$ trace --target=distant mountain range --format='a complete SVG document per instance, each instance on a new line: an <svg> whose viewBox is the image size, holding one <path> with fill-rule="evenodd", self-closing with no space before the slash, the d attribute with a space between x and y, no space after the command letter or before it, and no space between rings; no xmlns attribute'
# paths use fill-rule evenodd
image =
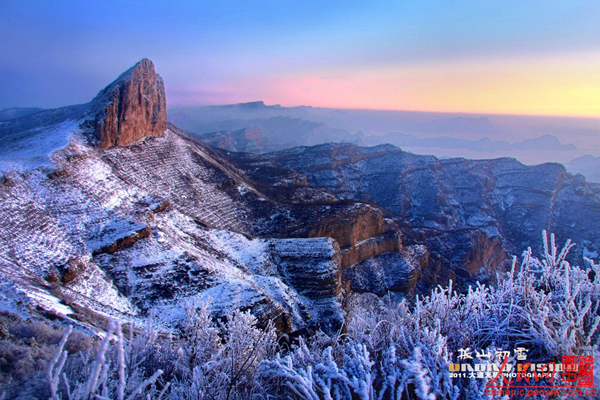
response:
<svg viewBox="0 0 600 400"><path fill-rule="evenodd" d="M543 132L556 132L557 126L547 127L548 121L525 117L495 116L491 117L473 116L457 116L444 114L394 111L356 110L342 110L305 107L283 107L279 105L267 105L261 101L219 106L180 107L172 109L169 116L170 121L209 145L231 151L242 151L262 153L299 146L308 146L326 143L351 143L359 145L371 146L388 143L418 154L432 154L442 158L459 157L485 159L500 157L514 157L527 164L534 165L546 162L562 162L573 172L582 174L592 181L599 181L593 165L586 167L579 161L569 162L596 148L585 144L580 147L573 143L565 143L560 140L594 137L594 130L566 126L560 138L558 133L549 134ZM241 140L236 139L239 133L251 129L254 137Z"/></svg>
<svg viewBox="0 0 600 400"><path fill-rule="evenodd" d="M533 150L537 151L544 150L573 151L578 149L573 144L563 145L556 136L546 135L531 139L525 139L524 141L513 143L506 141L493 141L487 137L477 140L472 140L446 136L426 138L419 138L413 135L393 132L380 136L368 136L363 139L367 144L372 145L386 143L393 144L403 148L410 147L438 148L447 149L466 149L481 152L492 152L514 150Z"/></svg>
<svg viewBox="0 0 600 400"><path fill-rule="evenodd" d="M42 111L42 108L8 108L0 111L0 122L3 122L19 118Z"/></svg>
<svg viewBox="0 0 600 400"><path fill-rule="evenodd" d="M256 102L219 106L195 107L178 108L172 111L169 118L174 123L200 137L210 132L233 131L248 128L260 128L263 134L272 142L289 148L300 145L312 145L333 142L348 142L357 144L374 145L388 143L403 147L414 147L452 149L464 149L490 153L509 150L542 150L574 151L578 148L572 144L562 144L557 137L549 134L512 143L505 140L493 140L486 136L476 139L463 138L459 136L440 136L420 137L414 134L399 132L389 132L382 135L366 134L356 128L369 125L376 116L371 116L362 122L357 122L355 129L348 129L349 121L339 121L346 116L355 117L350 119L359 119L360 111L317 109L310 107L285 108L278 105L268 106L260 101ZM481 135L492 134L497 135L501 130L494 126L488 118L454 117L421 122L402 119L398 119L395 124L388 122L393 127L401 126L408 132L434 134L463 133ZM346 128L338 128L338 124Z"/></svg>

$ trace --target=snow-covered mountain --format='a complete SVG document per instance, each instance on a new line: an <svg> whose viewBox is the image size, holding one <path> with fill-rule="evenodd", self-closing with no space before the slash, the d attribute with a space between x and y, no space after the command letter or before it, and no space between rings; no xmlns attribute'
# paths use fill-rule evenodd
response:
<svg viewBox="0 0 600 400"><path fill-rule="evenodd" d="M164 87L150 60L143 60L110 84L89 104L54 110L48 110L5 123L0 127L4 145L0 153L2 164L2 183L0 187L0 272L3 284L0 289L0 307L23 314L35 312L75 320L91 329L111 317L141 324L141 317L153 313L157 324L167 331L182 319L186 302L210 301L215 315L228 315L233 308L250 309L262 321L272 320L280 331L319 328L329 333L340 329L344 320L342 268L392 251L403 261L403 272L417 277L428 256L422 246L404 250L396 227L377 207L357 202L339 201L329 191L308 186L304 178L291 170L277 181L255 182L214 149L200 143L166 122ZM414 289L414 284L402 288L407 292Z"/></svg>

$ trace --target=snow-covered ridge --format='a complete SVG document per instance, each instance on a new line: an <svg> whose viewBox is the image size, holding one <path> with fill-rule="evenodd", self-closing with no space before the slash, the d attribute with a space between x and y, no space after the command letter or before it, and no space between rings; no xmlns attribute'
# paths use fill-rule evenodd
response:
<svg viewBox="0 0 600 400"><path fill-rule="evenodd" d="M215 316L229 316L234 308L251 311L262 324L272 320L279 331L292 331L305 328L336 332L343 326L342 294L341 253L359 245L356 261L402 248L398 236L392 235L397 245L386 247L384 241L368 241L372 237L388 233L393 228L383 223L382 210L360 203L340 202L327 190L309 187L304 176L282 169L283 178L260 181L247 177L228 156L200 143L167 123L163 84L150 60L143 60L112 83L87 105L48 110L2 124L0 136L10 139L0 151L0 278L12 283L13 291L2 289L1 306L25 314L42 310L88 325L100 325L109 317L138 324L145 315L155 315L155 324L168 331L180 322L185 304L210 301Z"/></svg>
<svg viewBox="0 0 600 400"><path fill-rule="evenodd" d="M47 127L39 127L23 132L18 135L12 135L12 141L9 135L4 136L5 144L0 147L0 170L5 173L16 170L21 171L29 170L44 166L48 167L52 167L51 158L52 153L67 146L71 140L76 141L81 139L80 120L69 120Z"/></svg>
<svg viewBox="0 0 600 400"><path fill-rule="evenodd" d="M0 273L4 279L17 282L21 291L32 295L14 309L25 312L28 307L40 306L69 318L78 314L66 304L84 304L95 313L136 323L138 315L155 314L157 323L164 329L175 326L182 317L185 304L196 301L211 301L214 314L227 315L234 308L249 309L263 321L273 320L280 330L296 330L308 326L319 327L319 315L337 315L336 330L344 319L337 297L340 287L339 246L330 238L296 239L254 239L237 232L247 231L248 219L244 204L223 189L223 182L239 178L216 166L218 162L202 149L168 129L163 136L150 138L136 145L102 150L89 145L80 137L77 123L65 124L61 131L71 140L67 146L51 153L45 164L25 170L14 169L5 172L6 180L0 187ZM241 181L247 190L240 194L236 185L226 185L236 197L256 196L257 191ZM315 290L307 290L293 274L306 273L314 282ZM320 281L331 287L317 296ZM63 289L59 295L51 288L58 283ZM141 230L148 234L136 236Z"/></svg>

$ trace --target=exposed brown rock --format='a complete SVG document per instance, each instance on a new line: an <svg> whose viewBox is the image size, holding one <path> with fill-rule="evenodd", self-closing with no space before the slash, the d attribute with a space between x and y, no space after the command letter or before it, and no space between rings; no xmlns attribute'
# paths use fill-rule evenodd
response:
<svg viewBox="0 0 600 400"><path fill-rule="evenodd" d="M308 232L307 237L330 237L336 240L342 250L340 256L340 266L342 270L366 259L390 252L402 250L401 236L396 226L388 220L384 219L381 210L371 207L361 207L350 213L344 213L322 221Z"/></svg>
<svg viewBox="0 0 600 400"><path fill-rule="evenodd" d="M154 208L152 210L153 213L159 213L163 211L168 208L172 207L172 203L168 200L165 200Z"/></svg>
<svg viewBox="0 0 600 400"><path fill-rule="evenodd" d="M289 313L279 304L273 301L272 299L265 297L265 298L257 302L249 309L253 315L257 317L258 321L257 326L263 330L270 322L278 333L290 333L292 330L292 324Z"/></svg>
<svg viewBox="0 0 600 400"><path fill-rule="evenodd" d="M68 175L68 170L64 169L59 169L48 174L48 178L51 179L55 179Z"/></svg>
<svg viewBox="0 0 600 400"><path fill-rule="evenodd" d="M59 279L54 271L52 271L44 278L47 282L52 283L58 282Z"/></svg>
<svg viewBox="0 0 600 400"><path fill-rule="evenodd" d="M355 244L355 245L342 251L340 257L340 266L342 270L354 264L373 257L389 252L400 251L402 248L401 237L399 232L391 231L379 236L367 239Z"/></svg>
<svg viewBox="0 0 600 400"><path fill-rule="evenodd" d="M156 74L154 64L149 59L143 59L106 88L93 100L92 110L97 113L95 119L95 127L96 135L100 142L99 147L104 149L114 146L124 146L133 144L148 136L160 136L164 132L167 118L166 98L164 84L162 78Z"/></svg>
<svg viewBox="0 0 600 400"><path fill-rule="evenodd" d="M357 243L364 240L381 235L385 232L383 216L380 210L371 207L357 208L355 213L341 214L326 220L319 221L319 224L308 232L307 237L330 237L336 240L341 248L345 249L353 246Z"/></svg>
<svg viewBox="0 0 600 400"><path fill-rule="evenodd" d="M64 284L72 281L82 272L86 269L85 261L75 258L71 258L66 265L61 268L61 280Z"/></svg>
<svg viewBox="0 0 600 400"><path fill-rule="evenodd" d="M465 257L462 262L463 268L472 275L478 274L482 267L485 271L493 273L497 266L501 264L507 257L505 250L497 237L490 238L482 232L478 232L478 239L472 249Z"/></svg>
<svg viewBox="0 0 600 400"><path fill-rule="evenodd" d="M6 176L2 176L4 177L0 178L0 184L1 184L7 187L11 187L14 186L14 182L13 181L10 177Z"/></svg>
<svg viewBox="0 0 600 400"><path fill-rule="evenodd" d="M112 254L121 248L131 246L142 238L146 238L150 236L152 232L150 226L146 226L146 227L134 232L130 235L116 240L116 241L109 245L101 248L93 252L93 255L104 253Z"/></svg>

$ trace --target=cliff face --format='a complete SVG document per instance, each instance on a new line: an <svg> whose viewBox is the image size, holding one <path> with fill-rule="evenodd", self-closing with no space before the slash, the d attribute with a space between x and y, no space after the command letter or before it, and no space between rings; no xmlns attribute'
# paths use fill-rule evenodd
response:
<svg viewBox="0 0 600 400"><path fill-rule="evenodd" d="M319 299L337 296L341 290L341 277L339 265L339 248L334 240L327 238L315 238L299 241L295 239L289 239L271 240L270 245L271 253L276 263L279 274L288 285L294 288L301 294L311 299Z"/></svg>
<svg viewBox="0 0 600 400"><path fill-rule="evenodd" d="M440 160L432 156L421 156L405 152L391 145L363 148L348 144L326 144L312 147L302 147L256 156L250 162L246 158L241 166L251 175L258 164L264 170L280 168L292 170L304 177L308 186L325 189L340 199L367 202L383 209L401 228L403 245L423 244L428 247L430 264L422 275L423 281L432 285L452 279L464 282L493 278L495 269L503 264L510 254L517 255L529 246L539 249L542 229L557 233L559 240L573 239L578 245L571 251L578 264L582 262L580 257L599 253L597 239L600 235L600 198L594 185L586 182L581 177L569 175L560 164L546 164L535 166L526 166L513 159L477 160L456 159ZM361 261L362 257L355 257L342 263L347 266ZM379 236L372 227L367 236ZM376 221L370 221L368 225L377 226Z"/></svg>
<svg viewBox="0 0 600 400"><path fill-rule="evenodd" d="M383 216L380 208L355 201L339 201L329 190L308 186L305 176L286 168L259 169L253 180L236 166L231 154L214 150L167 123L163 84L150 61L144 59L100 92L92 102L81 106L45 111L9 122L11 129L19 128L11 138L25 147L21 141L41 142L59 129L66 143L51 153L48 163L25 174L2 169L0 180L0 281L11 283L0 286L0 300L27 297L11 304L21 313L31 309L56 310L66 319L78 320L84 308L136 324L145 313L156 312L158 325L169 330L181 322L183 306L190 301L212 301L211 309L216 316L230 315L234 307L249 310L262 322L273 321L280 331L319 328L331 334L338 332L344 324L343 297L349 281L342 282L342 269L379 255L395 251L402 267L385 270L392 281L412 282L418 268L410 267L401 251L399 228ZM246 147L261 143L262 135L254 129L235 132L235 139ZM392 290L410 289L410 285L390 284ZM61 300L70 306L56 306Z"/></svg>
<svg viewBox="0 0 600 400"><path fill-rule="evenodd" d="M391 252L398 252L403 249L399 227L393 220L384 217L383 211L377 206L356 201L341 201L328 190L307 185L306 176L289 169L268 165L261 156L237 153L227 153L228 160L243 169L256 187L260 187L263 193L268 193L273 200L286 204L286 210L280 212L261 223L259 234L265 236L306 238L327 237L335 239L340 248L340 268L344 269L367 259Z"/></svg>
<svg viewBox="0 0 600 400"><path fill-rule="evenodd" d="M378 256L385 253L401 251L403 247L401 240L400 233L396 231L389 231L378 236L371 237L359 242L355 243L350 247L341 252L340 263L342 270L352 265L370 258Z"/></svg>
<svg viewBox="0 0 600 400"><path fill-rule="evenodd" d="M99 147L104 149L114 146L125 146L135 143L148 136L160 136L165 130L167 119L166 97L164 83L161 77L156 74L154 64L149 59L143 59L98 94L92 103L92 109L95 114L95 130L96 136L99 141Z"/></svg>
<svg viewBox="0 0 600 400"><path fill-rule="evenodd" d="M342 279L352 292L367 292L382 296L390 292L398 293L402 295L413 294L425 268L428 264L428 253L426 247L421 245L414 245L406 248L399 252L386 252L357 263L344 270Z"/></svg>
<svg viewBox="0 0 600 400"><path fill-rule="evenodd" d="M424 289L420 283L437 284L452 278L464 283L487 279L510 254L536 243L543 228L577 241L580 254L598 254L600 189L566 173L558 164L527 167L508 159L483 161L443 160L406 153L392 146L362 148L347 144L297 148L263 155L217 151L166 123L165 89L150 60L143 60L106 88L90 104L40 112L7 123L11 141L26 149L61 133L67 144L52 151L48 164L26 171L2 169L0 185L0 303L7 299L18 312L36 309L54 310L73 320L83 307L135 323L147 312L154 312L166 330L180 323L184 303L213 299L212 310L218 316L230 315L233 307L249 310L263 322L272 320L282 332L314 327L335 334L344 323L343 296L349 291L382 294L392 291L406 294ZM261 139L258 131L239 131L240 142ZM51 285L59 285L70 307L60 306Z"/></svg>

